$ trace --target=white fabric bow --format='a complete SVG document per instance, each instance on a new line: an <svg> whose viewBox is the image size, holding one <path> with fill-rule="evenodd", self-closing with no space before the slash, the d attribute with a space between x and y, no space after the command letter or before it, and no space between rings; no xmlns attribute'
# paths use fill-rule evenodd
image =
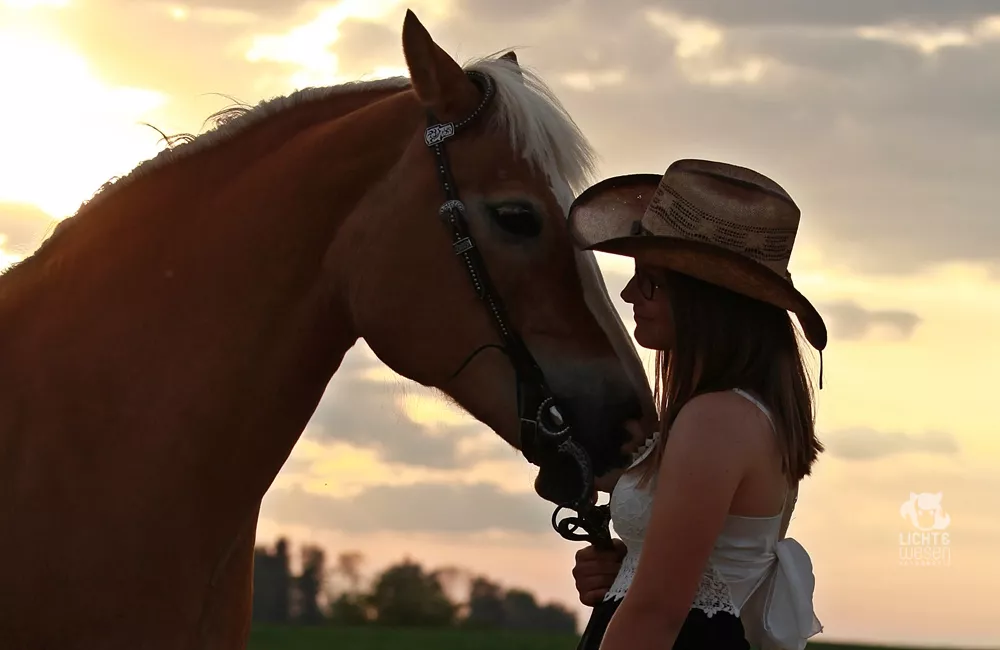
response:
<svg viewBox="0 0 1000 650"><path fill-rule="evenodd" d="M808 554L798 542L790 537L778 541L775 549L776 561L773 578L767 588L762 621L764 636L760 641L760 650L803 650L809 638L821 632L823 627L813 610L813 598L815 583L812 564Z"/></svg>

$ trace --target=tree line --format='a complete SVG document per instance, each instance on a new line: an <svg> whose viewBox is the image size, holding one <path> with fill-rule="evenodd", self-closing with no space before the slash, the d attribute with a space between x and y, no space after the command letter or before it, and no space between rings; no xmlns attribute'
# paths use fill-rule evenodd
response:
<svg viewBox="0 0 1000 650"><path fill-rule="evenodd" d="M300 547L300 569L293 573L288 539L282 538L271 548L257 546L254 556L253 599L253 621L262 623L316 625L323 624L353 626L368 625L422 627L457 627L496 628L577 633L577 615L558 603L540 604L532 593L524 589L506 588L482 575L476 575L457 567L444 567L430 570L409 558L390 566L367 582L362 575L363 555L358 551L341 552L329 567L324 550L314 544Z"/></svg>

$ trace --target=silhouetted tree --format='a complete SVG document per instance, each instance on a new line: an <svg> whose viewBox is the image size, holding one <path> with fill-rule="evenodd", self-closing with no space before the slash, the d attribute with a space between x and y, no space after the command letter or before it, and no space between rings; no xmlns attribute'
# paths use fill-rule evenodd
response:
<svg viewBox="0 0 1000 650"><path fill-rule="evenodd" d="M473 579L471 583L468 604L468 611L464 622L471 627L500 628L505 625L505 612L503 602L503 590L499 585L482 576Z"/></svg>
<svg viewBox="0 0 1000 650"><path fill-rule="evenodd" d="M291 580L287 540L282 538L276 543L274 553L269 552L266 548L256 548L254 554L253 581L253 620L271 623L287 623L290 617L290 592Z"/></svg>
<svg viewBox="0 0 1000 650"><path fill-rule="evenodd" d="M376 620L380 625L401 626L447 626L455 621L456 607L447 597L440 583L435 576L425 573L422 566L407 559L400 563L385 570L376 581L371 594L371 602L376 615Z"/></svg>
<svg viewBox="0 0 1000 650"><path fill-rule="evenodd" d="M330 597L329 618L332 623L343 625L362 625L370 622L376 617L371 602L370 594L361 593L360 587L361 579L361 566L365 560L362 553L358 551L348 551L339 553L331 573L342 586L331 588Z"/></svg>
<svg viewBox="0 0 1000 650"><path fill-rule="evenodd" d="M290 594L292 582L292 576L290 568L290 556L288 539L280 538L276 544L276 559L278 566L275 588L276 594L275 599L281 622L287 622L290 617Z"/></svg>
<svg viewBox="0 0 1000 650"><path fill-rule="evenodd" d="M501 586L484 577L479 576L472 581L469 598L468 614L464 622L467 626L482 628L501 628L527 630L542 630L575 634L577 630L576 616L566 608L555 604L540 606L533 595L528 591L521 589L504 590Z"/></svg>
<svg viewBox="0 0 1000 650"><path fill-rule="evenodd" d="M531 629L535 627L539 608L532 594L522 589L510 589L504 594L503 603L503 608L505 619L505 627L515 629Z"/></svg>
<svg viewBox="0 0 1000 650"><path fill-rule="evenodd" d="M297 620L306 624L316 624L322 622L324 618L319 602L320 595L323 591L325 579L325 553L321 547L310 545L302 548L302 570L296 581L296 586L298 605L298 613Z"/></svg>
<svg viewBox="0 0 1000 650"><path fill-rule="evenodd" d="M551 603L540 608L540 615L537 620L538 626L534 629L571 634L578 634L576 614L564 606L556 603Z"/></svg>
<svg viewBox="0 0 1000 650"><path fill-rule="evenodd" d="M369 623L375 618L376 613L371 603L371 596L367 594L348 593L344 592L334 599L329 608L329 619L331 623L342 625L358 626Z"/></svg>
<svg viewBox="0 0 1000 650"><path fill-rule="evenodd" d="M467 570L454 566L446 566L431 571L431 576L437 580L448 600L456 605L456 617L463 618L467 616L468 604L473 576Z"/></svg>
<svg viewBox="0 0 1000 650"><path fill-rule="evenodd" d="M327 573L324 550L310 544L302 548L302 567L299 576L291 575L287 540L279 538L273 553L264 548L255 549L254 570L253 619L258 622L285 623L291 620L304 624L315 624L325 620L342 625L359 625L373 622L391 626L450 626L458 623L477 628L499 628L577 633L576 615L558 603L540 606L533 594L523 589L507 589L483 576L472 576L465 570L452 566L426 571L420 564L408 559L389 567L377 577L369 592L362 592L360 567L364 556L356 551L340 553L330 573L343 586L327 589Z"/></svg>
<svg viewBox="0 0 1000 650"><path fill-rule="evenodd" d="M503 603L506 618L505 627L512 629L531 630L542 630L558 632L576 633L576 616L564 607L554 604L540 607L532 593L522 589L511 589L506 592Z"/></svg>
<svg viewBox="0 0 1000 650"><path fill-rule="evenodd" d="M357 593L360 585L360 568L364 560L363 553L356 551L348 551L339 554L334 572L343 578L348 585L347 589L341 590L350 593Z"/></svg>

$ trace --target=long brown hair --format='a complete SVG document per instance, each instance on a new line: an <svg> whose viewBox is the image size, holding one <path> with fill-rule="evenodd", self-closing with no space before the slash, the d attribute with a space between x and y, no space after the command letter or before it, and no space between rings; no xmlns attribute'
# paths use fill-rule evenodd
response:
<svg viewBox="0 0 1000 650"><path fill-rule="evenodd" d="M782 470L792 484L809 475L813 463L824 448L815 435L813 391L801 352L801 338L787 311L777 307L679 273L660 270L654 273L659 291L666 291L671 306L673 339L670 349L656 351L654 397L660 413L660 438L654 452L639 465L639 483L645 485L657 472L669 431L682 407L697 395L740 388L754 395L771 411L782 461Z"/></svg>

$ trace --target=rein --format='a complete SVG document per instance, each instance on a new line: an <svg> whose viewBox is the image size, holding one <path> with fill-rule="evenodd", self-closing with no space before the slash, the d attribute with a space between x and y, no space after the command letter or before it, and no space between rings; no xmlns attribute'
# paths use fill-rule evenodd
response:
<svg viewBox="0 0 1000 650"><path fill-rule="evenodd" d="M470 355L454 375L460 373L479 352L491 347L498 348L506 354L514 369L517 383L517 405L520 421L520 449L529 462L539 467L565 457L573 461L580 478L580 493L568 502L558 504L552 516L552 526L563 538L573 541L586 541L602 548L611 548L609 506L598 506L591 499L594 492L593 463L583 447L574 439L572 429L560 410L540 368L519 334L511 328L505 307L492 282L482 257L468 228L465 205L459 197L444 144L483 114L496 95L495 83L488 75L475 71L467 71L467 75L482 90L483 96L479 105L465 118L456 122L441 122L429 111L424 141L433 153L445 200L439 209L439 217L451 229L454 254L459 257L466 269L478 298L485 303L501 340L501 345L491 344L481 346ZM562 509L574 510L578 515L557 522L557 516Z"/></svg>

